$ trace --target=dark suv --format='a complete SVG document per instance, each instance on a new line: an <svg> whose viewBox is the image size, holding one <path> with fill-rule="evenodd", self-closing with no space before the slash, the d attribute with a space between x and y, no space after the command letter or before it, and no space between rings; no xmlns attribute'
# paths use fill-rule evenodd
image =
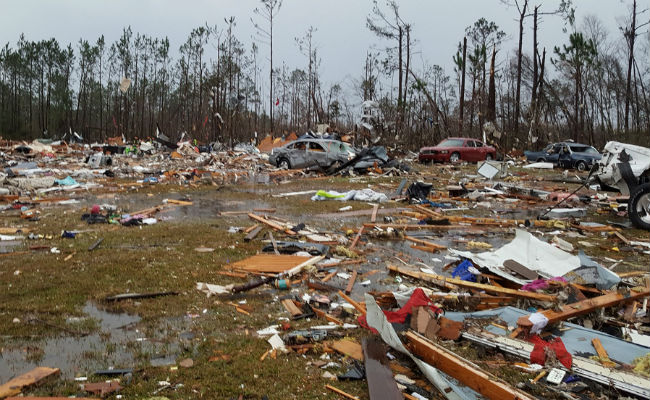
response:
<svg viewBox="0 0 650 400"><path fill-rule="evenodd" d="M588 170L601 159L601 155L594 147L584 144L569 142L560 142L547 145L542 151L526 151L524 154L529 162L550 162L563 168L574 168L583 171Z"/></svg>

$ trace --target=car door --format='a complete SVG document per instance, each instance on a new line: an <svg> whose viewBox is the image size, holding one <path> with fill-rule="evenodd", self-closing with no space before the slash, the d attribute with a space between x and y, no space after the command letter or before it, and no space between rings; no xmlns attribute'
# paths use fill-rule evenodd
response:
<svg viewBox="0 0 650 400"><path fill-rule="evenodd" d="M306 162L307 166L316 166L325 167L331 165L328 162L328 155L326 150L322 144L311 140L308 144L307 154L307 158Z"/></svg>
<svg viewBox="0 0 650 400"><path fill-rule="evenodd" d="M307 141L297 141L289 152L289 161L292 167L297 169L305 167L307 158Z"/></svg>
<svg viewBox="0 0 650 400"><path fill-rule="evenodd" d="M481 142L479 141L474 141L476 150L476 161L480 161L485 160L486 156L487 147Z"/></svg>
<svg viewBox="0 0 650 400"><path fill-rule="evenodd" d="M568 145L562 145L559 152L558 157L557 163L560 167L565 168L571 168L571 153L570 149Z"/></svg>
<svg viewBox="0 0 650 400"><path fill-rule="evenodd" d="M552 162L550 163L557 164L558 162L559 154L563 146L562 144L559 144L555 143L548 154L546 158L547 162Z"/></svg>
<svg viewBox="0 0 650 400"><path fill-rule="evenodd" d="M474 146L474 142L471 140L466 140L463 145L461 152L461 159L469 162L474 161L473 157L475 157L473 153L475 149Z"/></svg>

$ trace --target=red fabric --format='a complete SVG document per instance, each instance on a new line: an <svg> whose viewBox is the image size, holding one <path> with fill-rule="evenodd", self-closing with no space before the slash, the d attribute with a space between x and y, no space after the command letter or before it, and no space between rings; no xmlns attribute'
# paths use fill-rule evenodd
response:
<svg viewBox="0 0 650 400"><path fill-rule="evenodd" d="M545 348L549 348L555 352L557 358L567 369L571 369L572 363L572 356L566 349L562 341L559 337L555 337L548 342L544 340L538 335L532 335L528 340L535 345L530 355L531 363L537 363L535 364L545 365Z"/></svg>
<svg viewBox="0 0 650 400"><path fill-rule="evenodd" d="M428 297L421 288L416 288L407 302L402 308L397 311L392 311L382 310L387 319L390 323L404 323L407 317L412 314L412 309L415 307L427 306L436 314L442 313L442 310L434 305L432 301ZM367 323L365 314L358 317L358 321L360 325L376 333L378 332L374 328L370 328Z"/></svg>

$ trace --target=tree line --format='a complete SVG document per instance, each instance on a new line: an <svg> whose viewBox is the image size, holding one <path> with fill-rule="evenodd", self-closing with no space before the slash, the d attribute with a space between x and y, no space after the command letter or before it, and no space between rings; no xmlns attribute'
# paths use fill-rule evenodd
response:
<svg viewBox="0 0 650 400"><path fill-rule="evenodd" d="M282 7L281 0L261 0L251 19L257 35L248 44L237 37L237 21L233 16L214 26L206 25L194 28L175 53L168 39L139 34L127 26L116 41L108 44L104 37L63 45L54 38L32 42L22 34L16 43L0 48L0 134L6 138L58 137L71 130L79 133L88 141L102 141L109 137L124 136L127 140L152 136L157 128L175 140L184 132L202 142L218 141L229 145L271 132L277 135L314 129L317 124L329 124L340 133L359 132L369 128L359 124L360 103L368 100L377 106L379 121L370 129L387 145L399 144L412 149L452 136L484 137L504 150L540 146L551 141L569 139L601 146L607 139L650 145L650 105L647 98L650 82L648 10L633 0L623 3L619 32L609 32L598 17L592 16L576 22L573 1L563 0L552 9L531 0L502 0L502 12L511 13L518 23L508 30L483 17L467 27L455 53L450 55L454 68L449 74L444 68L412 57L428 47L413 36L413 25L403 19L396 1L374 2L365 24L386 46L369 50L357 78L349 82L323 82L319 71L321 61L315 39L319 29L310 27L295 38L295 50L304 56L304 65L297 67L273 59L273 22ZM540 24L556 18L565 26L565 40L550 49L539 47ZM517 49L503 49L507 31L517 39Z"/></svg>

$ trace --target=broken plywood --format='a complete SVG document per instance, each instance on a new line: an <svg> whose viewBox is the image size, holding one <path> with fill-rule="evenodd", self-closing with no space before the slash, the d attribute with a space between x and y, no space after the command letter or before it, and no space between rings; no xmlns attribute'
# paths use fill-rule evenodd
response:
<svg viewBox="0 0 650 400"><path fill-rule="evenodd" d="M310 260L313 257L307 257L290 255L258 254L234 263L230 265L230 268L234 270L242 270L250 272L269 273L283 273Z"/></svg>
<svg viewBox="0 0 650 400"><path fill-rule="evenodd" d="M30 371L15 378L0 386L0 399L4 399L5 397L12 396L19 394L24 388L38 384L51 377L59 375L60 371L58 368L38 367Z"/></svg>

